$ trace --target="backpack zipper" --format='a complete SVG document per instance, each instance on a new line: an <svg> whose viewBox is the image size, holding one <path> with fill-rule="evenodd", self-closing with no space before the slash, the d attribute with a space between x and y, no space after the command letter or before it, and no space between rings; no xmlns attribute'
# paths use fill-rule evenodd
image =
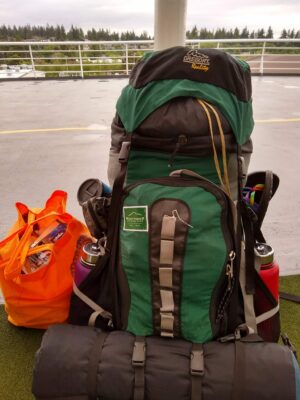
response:
<svg viewBox="0 0 300 400"><path fill-rule="evenodd" d="M179 135L178 138L177 142L175 146L175 148L173 152L170 157L168 165L169 169L170 168L172 167L175 160L175 158L179 150L183 145L187 144L188 140L187 136L185 135Z"/></svg>
<svg viewBox="0 0 300 400"><path fill-rule="evenodd" d="M229 254L229 262L226 267L226 273L228 281L227 291L228 289L230 292L233 286L234 281L233 266L233 262L234 260L236 255L234 251L232 250Z"/></svg>
<svg viewBox="0 0 300 400"><path fill-rule="evenodd" d="M194 228L194 227L182 219L179 214L177 209L176 209L172 211L172 216L177 219L182 223L190 228Z"/></svg>
<svg viewBox="0 0 300 400"><path fill-rule="evenodd" d="M234 271L234 262L236 255L236 254L233 250L229 252L228 261L226 266L227 286L224 294L219 304L217 315L216 322L218 322L222 319L223 319L227 305L232 293L235 282Z"/></svg>

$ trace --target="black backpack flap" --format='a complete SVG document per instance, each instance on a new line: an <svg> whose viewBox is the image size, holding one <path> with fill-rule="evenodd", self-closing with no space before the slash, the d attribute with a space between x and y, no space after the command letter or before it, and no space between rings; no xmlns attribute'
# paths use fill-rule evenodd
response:
<svg viewBox="0 0 300 400"><path fill-rule="evenodd" d="M131 74L129 84L135 88L139 88L143 87L151 82L159 80L173 80L187 79L198 82L202 82L215 85L232 93L241 101L247 102L252 98L251 75L250 69L247 63L236 59L227 53L216 49L193 49L177 46L159 52L155 52L150 56L141 60L134 68Z"/></svg>
<svg viewBox="0 0 300 400"><path fill-rule="evenodd" d="M150 151L159 151L169 153L173 152L177 143L180 143L177 153L192 156L208 156L212 154L212 146L207 117L196 99L189 97L179 97L169 101L158 108L149 115L132 134L132 149ZM112 121L111 130L111 150L118 152L126 135L125 129L117 113ZM226 145L226 152L231 153L236 153L236 140L231 128L223 115L215 105L215 108L219 115L224 133ZM252 142L250 138L242 147L242 152L251 154L253 150ZM219 135L215 135L215 145L218 152L221 151L221 141ZM215 118L212 118L213 131L218 133L218 127Z"/></svg>

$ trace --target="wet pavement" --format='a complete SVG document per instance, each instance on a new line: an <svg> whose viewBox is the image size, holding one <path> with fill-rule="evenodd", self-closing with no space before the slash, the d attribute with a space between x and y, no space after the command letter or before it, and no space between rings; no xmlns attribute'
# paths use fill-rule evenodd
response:
<svg viewBox="0 0 300 400"><path fill-rule="evenodd" d="M18 201L40 208L54 189L63 189L69 193L68 211L78 217L82 218L76 198L77 189L83 180L95 176L107 182L106 173L110 140L110 124L115 112L115 104L122 88L127 84L127 79L114 79L110 80L42 81L0 82L0 238L4 237L16 217L14 203ZM281 177L280 187L271 203L264 225L264 233L270 244L274 247L281 269L281 275L300 273L300 181L299 177L300 163L300 77L253 77L253 100L256 124L253 135L254 151L250 166L250 171L271 169Z"/></svg>

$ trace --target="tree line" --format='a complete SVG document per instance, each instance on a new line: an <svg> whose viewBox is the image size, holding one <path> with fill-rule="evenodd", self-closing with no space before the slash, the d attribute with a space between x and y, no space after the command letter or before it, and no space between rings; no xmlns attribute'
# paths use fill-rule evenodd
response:
<svg viewBox="0 0 300 400"><path fill-rule="evenodd" d="M240 29L237 27L233 29L219 28L213 30L209 30L205 28L198 29L196 25L192 29L187 31L186 35L188 39L241 39L239 38L248 39L254 39L258 38L263 39L263 38L270 39L274 39L274 31L270 25L267 30L263 28L256 30L249 31L247 27ZM300 38L300 30L290 29L289 30L283 29L281 32L280 38L289 39Z"/></svg>
<svg viewBox="0 0 300 400"><path fill-rule="evenodd" d="M42 40L59 41L64 41L68 40L72 41L95 40L144 40L151 39L151 36L145 31L138 35L133 30L120 33L101 28L97 30L93 28L84 33L83 29L72 25L68 31L63 25L57 25L55 26L47 24L46 26L33 26L29 25L19 26L8 26L4 25L0 26L0 41L22 41L27 40L38 41Z"/></svg>
<svg viewBox="0 0 300 400"><path fill-rule="evenodd" d="M140 34L136 34L134 30L121 32L121 33L102 28L98 29L93 28L84 32L82 28L78 27L72 25L68 30L62 25L55 26L47 24L46 26L33 26L29 25L19 26L15 26L4 25L0 26L0 41L22 41L26 40L39 41L43 40L48 41L64 41L68 40L72 41L95 40L112 40L117 41L122 40L143 40L154 39L145 31ZM240 29L237 27L233 29L219 28L211 30L204 28L199 28L195 25L192 29L186 31L186 37L189 39L236 39L243 38L247 39L264 38L274 38L274 33L271 26L267 29L262 28L257 30L250 31L247 27ZM282 29L280 38L291 39L296 38L300 38L300 30L290 29Z"/></svg>

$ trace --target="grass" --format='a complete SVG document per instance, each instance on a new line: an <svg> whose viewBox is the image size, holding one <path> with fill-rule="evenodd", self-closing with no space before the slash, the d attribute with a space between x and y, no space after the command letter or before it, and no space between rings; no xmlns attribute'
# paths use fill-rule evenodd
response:
<svg viewBox="0 0 300 400"><path fill-rule="evenodd" d="M44 331L21 328L17 328L8 323L5 312L2 306L0 308L0 400L33 400L34 398L31 393L31 389L32 373L34 361L34 355L40 344ZM288 334L288 336L300 353L300 305L285 301L281 301L281 309L282 331ZM300 295L300 275L296 276L284 277L281 278L281 290Z"/></svg>
<svg viewBox="0 0 300 400"><path fill-rule="evenodd" d="M1 306L0 311L0 400L33 400L34 398L31 392L32 373L35 353L40 345L42 336L45 331L14 327L9 323L3 306Z"/></svg>
<svg viewBox="0 0 300 400"><path fill-rule="evenodd" d="M287 334L294 345L298 351L298 361L300 366L300 304L298 304L283 300L282 299L280 303L281 315L281 331ZM300 295L300 275L295 276L282 277L280 281L280 290L289 293L293 294Z"/></svg>

